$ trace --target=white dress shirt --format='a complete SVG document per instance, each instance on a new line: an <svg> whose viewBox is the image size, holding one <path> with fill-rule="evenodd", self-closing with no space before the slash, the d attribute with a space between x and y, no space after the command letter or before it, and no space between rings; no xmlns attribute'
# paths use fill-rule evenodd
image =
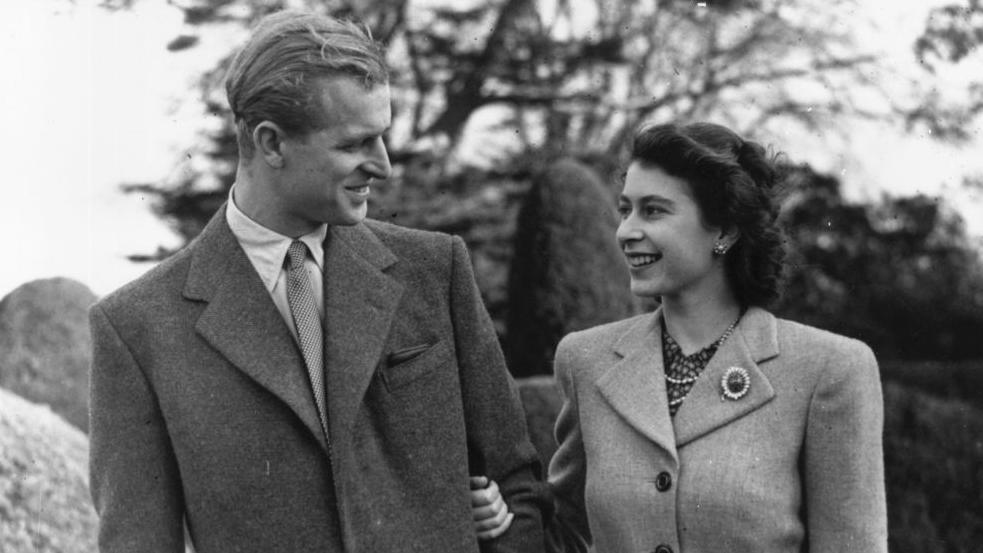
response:
<svg viewBox="0 0 983 553"><path fill-rule="evenodd" d="M270 294L277 308L296 340L298 336L287 298L287 273L284 264L288 249L294 239L271 230L251 219L234 204L234 187L230 192L226 212L227 223ZM319 315L323 326L324 316L323 285L323 265L324 259L323 244L327 231L327 225L323 224L313 231L297 238L306 244L311 254L306 257L304 266L308 273Z"/></svg>

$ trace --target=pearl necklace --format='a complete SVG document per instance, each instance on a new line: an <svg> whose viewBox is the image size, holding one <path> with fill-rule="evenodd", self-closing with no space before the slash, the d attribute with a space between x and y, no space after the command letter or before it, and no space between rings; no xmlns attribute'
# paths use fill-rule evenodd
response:
<svg viewBox="0 0 983 553"><path fill-rule="evenodd" d="M717 348L727 340L736 328L736 326L740 320L741 316L741 314L725 331L722 335L709 346L706 349L710 347ZM678 385L682 385L695 383L699 376L687 377L677 379L666 374L665 377L666 381L672 384ZM683 398L679 398L675 403L680 403Z"/></svg>

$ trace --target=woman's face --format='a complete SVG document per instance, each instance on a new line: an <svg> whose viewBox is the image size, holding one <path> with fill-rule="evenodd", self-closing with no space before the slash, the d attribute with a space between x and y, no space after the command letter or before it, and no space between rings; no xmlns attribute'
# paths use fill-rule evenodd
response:
<svg viewBox="0 0 983 553"><path fill-rule="evenodd" d="M631 291L636 295L646 297L662 296L664 300L694 294L713 293L715 287L726 286L722 257L714 257L712 250L717 241L729 242L719 229L706 226L700 210L691 195L689 184L685 180L669 175L657 166L633 162L628 168L622 193L619 198L619 211L621 218L616 237L628 263L631 280Z"/></svg>

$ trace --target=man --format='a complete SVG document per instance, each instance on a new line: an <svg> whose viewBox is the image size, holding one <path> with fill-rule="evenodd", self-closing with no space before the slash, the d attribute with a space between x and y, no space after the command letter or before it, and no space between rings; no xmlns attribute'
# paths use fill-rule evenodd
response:
<svg viewBox="0 0 983 553"><path fill-rule="evenodd" d="M469 473L496 479L515 519L507 532L481 546L484 551L541 551L541 487L518 400L478 293L462 240L364 220L371 184L391 172L383 137L391 118L387 70L380 47L358 26L321 16L283 11L264 20L230 67L226 89L237 126L240 158L229 200L193 243L142 277L100 301L91 311L94 352L91 380L91 490L100 519L99 543L103 552L180 552L185 548L185 531L199 553L236 551L295 552L478 551L469 497Z"/></svg>

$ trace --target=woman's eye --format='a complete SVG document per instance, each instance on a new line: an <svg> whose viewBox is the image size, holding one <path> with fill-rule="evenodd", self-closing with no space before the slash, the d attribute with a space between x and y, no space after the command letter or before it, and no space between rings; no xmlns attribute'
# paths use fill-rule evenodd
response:
<svg viewBox="0 0 983 553"><path fill-rule="evenodd" d="M618 206L617 211L619 215L622 219L626 218L630 215L631 211L631 210L630 206L625 206L621 205L623 206Z"/></svg>

